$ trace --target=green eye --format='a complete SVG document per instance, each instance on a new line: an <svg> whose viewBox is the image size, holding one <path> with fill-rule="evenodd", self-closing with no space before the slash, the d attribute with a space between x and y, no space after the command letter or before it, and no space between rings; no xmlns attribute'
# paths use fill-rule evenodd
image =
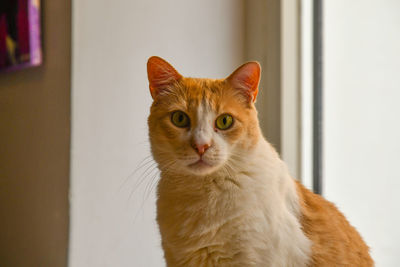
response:
<svg viewBox="0 0 400 267"><path fill-rule="evenodd" d="M190 123L190 122L189 118L187 114L181 111L176 111L172 113L171 118L172 123L176 126L182 128L188 127Z"/></svg>
<svg viewBox="0 0 400 267"><path fill-rule="evenodd" d="M233 117L231 115L227 114L222 114L224 115L220 115L216 120L215 124L216 128L220 129L221 130L225 130L231 127L233 123Z"/></svg>

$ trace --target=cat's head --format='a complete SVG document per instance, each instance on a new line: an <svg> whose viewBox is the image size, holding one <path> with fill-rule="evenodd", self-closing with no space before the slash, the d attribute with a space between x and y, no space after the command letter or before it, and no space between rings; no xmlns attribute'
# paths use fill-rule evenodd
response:
<svg viewBox="0 0 400 267"><path fill-rule="evenodd" d="M153 155L161 170L200 176L209 174L221 169L229 162L234 162L245 157L247 152L255 145L260 137L260 133L256 110L254 104L257 95L260 76L260 65L256 62L249 62L240 67L225 79L216 80L210 79L186 78L179 74L169 63L158 57L151 57L148 61L147 69L153 103L148 121L151 146Z"/></svg>

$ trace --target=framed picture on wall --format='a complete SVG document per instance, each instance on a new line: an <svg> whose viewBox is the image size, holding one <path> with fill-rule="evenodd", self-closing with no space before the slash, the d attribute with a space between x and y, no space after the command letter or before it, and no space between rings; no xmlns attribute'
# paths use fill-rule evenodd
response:
<svg viewBox="0 0 400 267"><path fill-rule="evenodd" d="M39 66L42 62L41 34L40 17L40 0L0 0L0 71L10 71L33 66Z"/></svg>

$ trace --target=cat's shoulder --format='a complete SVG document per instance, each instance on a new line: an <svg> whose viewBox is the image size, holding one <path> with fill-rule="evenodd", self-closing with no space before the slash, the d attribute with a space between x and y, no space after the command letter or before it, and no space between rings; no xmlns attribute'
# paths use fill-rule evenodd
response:
<svg viewBox="0 0 400 267"><path fill-rule="evenodd" d="M345 266L373 266L373 262L369 254L369 249L358 232L348 221L345 217L334 204L328 201L321 196L312 192L296 181L296 186L299 199L301 214L301 220L302 228L307 237L312 241L312 259L315 266L332 266L329 264L342 264Z"/></svg>

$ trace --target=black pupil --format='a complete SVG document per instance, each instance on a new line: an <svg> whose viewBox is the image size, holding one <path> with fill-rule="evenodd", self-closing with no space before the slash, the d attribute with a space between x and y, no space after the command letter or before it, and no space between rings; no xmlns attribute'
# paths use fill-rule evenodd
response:
<svg viewBox="0 0 400 267"><path fill-rule="evenodd" d="M225 125L227 122L227 118L225 116L223 119L223 124Z"/></svg>
<svg viewBox="0 0 400 267"><path fill-rule="evenodd" d="M179 122L182 122L184 118L185 117L181 114L179 114L178 118Z"/></svg>

